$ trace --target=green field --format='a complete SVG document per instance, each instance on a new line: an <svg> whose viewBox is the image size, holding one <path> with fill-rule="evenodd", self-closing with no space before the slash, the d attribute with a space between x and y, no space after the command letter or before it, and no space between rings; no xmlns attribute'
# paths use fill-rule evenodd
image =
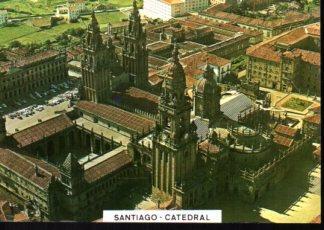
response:
<svg viewBox="0 0 324 230"><path fill-rule="evenodd" d="M3 1L0 1L0 9L5 9L9 10L9 17L13 18L16 17L21 17L31 15L53 14L57 5L66 3L66 0L7 0ZM91 9L94 6L101 4L105 5L110 4L115 7L126 7L132 5L132 0L104 0L90 1L86 1L86 6ZM140 6L143 0L139 0L139 4Z"/></svg>
<svg viewBox="0 0 324 230"><path fill-rule="evenodd" d="M20 25L7 27L0 28L0 44L3 45L7 45L12 41L19 38L37 33L38 29L31 26L30 26L23 24L24 25Z"/></svg>
<svg viewBox="0 0 324 230"><path fill-rule="evenodd" d="M56 5L61 4L67 2L64 0L6 0L8 1L0 2L0 9L6 9L10 11L10 12L9 16L21 16L19 13L40 14L49 14L54 12L55 8ZM15 12L11 15L11 11Z"/></svg>
<svg viewBox="0 0 324 230"><path fill-rule="evenodd" d="M12 40L17 40L25 44L30 43L41 43L47 40L53 41L56 37L64 32L68 29L73 28L80 28L78 27L86 28L89 23L90 16L83 16L82 21L75 23L66 23L55 26L50 29L44 30L40 30L32 26L28 23L20 25L0 28L0 44L5 46L9 44ZM102 30L105 30L108 22L113 23L120 22L124 18L128 16L120 12L104 12L102 13L97 13L97 18L99 23Z"/></svg>
<svg viewBox="0 0 324 230"><path fill-rule="evenodd" d="M303 111L309 107L312 103L312 102L304 100L297 98L293 97L291 98L282 105L282 107L284 107L290 109L301 111Z"/></svg>

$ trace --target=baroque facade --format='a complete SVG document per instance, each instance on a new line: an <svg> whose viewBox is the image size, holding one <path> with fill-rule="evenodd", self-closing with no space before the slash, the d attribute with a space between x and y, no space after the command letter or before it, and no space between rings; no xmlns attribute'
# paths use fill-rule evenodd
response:
<svg viewBox="0 0 324 230"><path fill-rule="evenodd" d="M140 15L138 10L136 0L133 3L133 10L129 17L129 23L128 28L124 30L123 39L122 64L124 70L129 76L129 82L133 85L139 88L143 88L147 87L148 80L148 54L146 46L146 32L141 23Z"/></svg>

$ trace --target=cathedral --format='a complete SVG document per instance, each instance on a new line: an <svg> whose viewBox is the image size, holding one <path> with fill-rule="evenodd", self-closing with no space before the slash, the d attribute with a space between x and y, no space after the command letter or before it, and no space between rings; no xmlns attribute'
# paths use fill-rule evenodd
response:
<svg viewBox="0 0 324 230"><path fill-rule="evenodd" d="M164 74L162 87L158 96L149 92L146 40L146 34L141 21L135 0L133 10L129 18L129 24L123 34L122 60L118 59L110 36L105 42L101 35L97 19L93 13L83 41L82 79L79 91L80 100L75 101L72 111L56 116L10 135L6 133L5 118L0 118L0 185L23 200L35 202L44 220L92 220L101 216L103 209L109 209L124 191L128 191L146 177L150 182L151 191L166 195L170 201L167 208L184 209L200 207L221 192L232 193L249 202L255 202L275 184L283 178L290 165L289 160L313 136L300 133L279 123L273 130L267 124L278 122L265 115L268 120L261 120L252 114L252 118L247 119L250 113L239 114L237 118L231 118L221 110L221 89L215 80L213 68L207 62L204 72L194 88L193 99L189 97L185 72L179 58L179 46L174 42L170 66ZM129 105L117 103L113 96L127 94ZM151 113L139 113L143 104L151 109ZM126 90L121 91L121 85L127 85Z"/></svg>

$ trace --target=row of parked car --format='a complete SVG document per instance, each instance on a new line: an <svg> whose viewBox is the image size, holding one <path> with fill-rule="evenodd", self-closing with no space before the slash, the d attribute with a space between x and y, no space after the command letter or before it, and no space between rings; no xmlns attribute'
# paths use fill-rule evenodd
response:
<svg viewBox="0 0 324 230"><path fill-rule="evenodd" d="M35 115L35 111L37 111L39 112L44 110L44 106L42 105L38 105L34 104L36 105L32 105L20 110L9 114L9 118L14 119L14 118L23 119L23 117L28 117L33 115L34 113Z"/></svg>
<svg viewBox="0 0 324 230"><path fill-rule="evenodd" d="M77 97L78 92L78 88L74 88L56 96L48 101L46 101L46 104L42 104L40 105L34 104L22 109L9 114L8 117L12 119L18 118L19 119L23 119L23 117L28 117L33 115L37 112L43 111L44 110L46 106L54 106L59 104L65 101L72 99L73 97ZM39 98L43 98L48 95L52 93L56 93L60 90L63 90L68 89L71 87L71 83L60 83L62 84L55 85L51 85L51 89L42 93L36 92L30 95L31 98L35 99Z"/></svg>
<svg viewBox="0 0 324 230"><path fill-rule="evenodd" d="M75 89L68 91L64 92L66 93L61 94L56 97L55 97L48 102L47 105L52 106L58 105L59 104L65 101L70 100L73 98L77 97L78 95L78 90L76 87Z"/></svg>

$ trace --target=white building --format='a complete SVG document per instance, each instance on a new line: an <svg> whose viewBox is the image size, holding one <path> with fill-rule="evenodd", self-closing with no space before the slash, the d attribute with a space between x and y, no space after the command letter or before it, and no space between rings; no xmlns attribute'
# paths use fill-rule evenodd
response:
<svg viewBox="0 0 324 230"><path fill-rule="evenodd" d="M85 0L68 0L67 3L68 8L70 6L76 8L74 9L80 13L86 11L86 9Z"/></svg>
<svg viewBox="0 0 324 230"><path fill-rule="evenodd" d="M168 20L174 17L182 16L183 15L190 12L199 11L204 9L208 7L209 5L209 0L144 0L143 5L143 11L144 15L150 18L159 18L163 20Z"/></svg>
<svg viewBox="0 0 324 230"><path fill-rule="evenodd" d="M67 3L67 4L62 5L58 5L56 9L56 13L55 16L58 17L62 17L66 20L70 22L74 22L77 21L81 13L81 12L85 10L85 4L83 0L68 0Z"/></svg>
<svg viewBox="0 0 324 230"><path fill-rule="evenodd" d="M8 14L7 10L0 10L0 27L3 26L5 26L7 24L8 18Z"/></svg>

